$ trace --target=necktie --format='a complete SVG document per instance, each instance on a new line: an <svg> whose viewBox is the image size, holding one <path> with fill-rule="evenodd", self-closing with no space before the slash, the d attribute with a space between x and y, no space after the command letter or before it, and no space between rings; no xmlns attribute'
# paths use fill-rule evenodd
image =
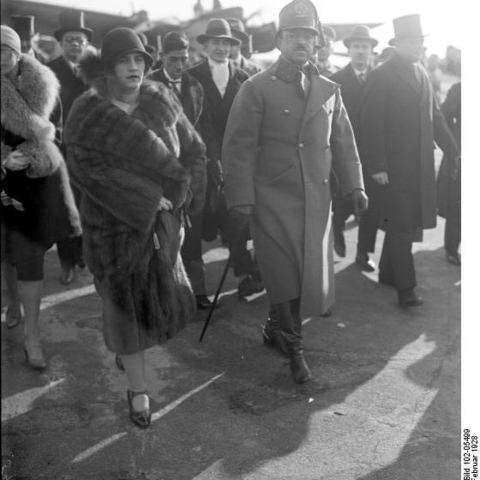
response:
<svg viewBox="0 0 480 480"><path fill-rule="evenodd" d="M363 84L365 81L365 74L366 73L362 72L358 74L358 78L361 84Z"/></svg>
<svg viewBox="0 0 480 480"><path fill-rule="evenodd" d="M229 71L227 63L215 63L213 66L212 75L214 82L222 97L224 96L227 86L229 79Z"/></svg>
<svg viewBox="0 0 480 480"><path fill-rule="evenodd" d="M304 96L307 97L309 92L310 82L304 70L300 69L299 68L297 75L297 81L301 88L301 90Z"/></svg>
<svg viewBox="0 0 480 480"><path fill-rule="evenodd" d="M169 83L170 85L177 95L180 95L181 91L181 80L177 80L179 81L169 81Z"/></svg>

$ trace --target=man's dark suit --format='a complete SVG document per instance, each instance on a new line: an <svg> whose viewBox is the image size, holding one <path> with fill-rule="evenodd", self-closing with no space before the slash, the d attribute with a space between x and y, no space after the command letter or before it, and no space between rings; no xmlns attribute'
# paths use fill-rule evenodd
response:
<svg viewBox="0 0 480 480"><path fill-rule="evenodd" d="M459 156L460 152L439 108L427 73L421 65L408 63L397 52L391 59L371 72L365 87L365 94L360 116L362 135L363 166L367 177L380 172L388 173L388 184L381 187L381 226L386 232L379 268L379 280L394 286L400 294L417 286L412 251L412 241L421 239L422 230L436 227L436 217L434 141L452 161Z"/></svg>
<svg viewBox="0 0 480 480"><path fill-rule="evenodd" d="M362 162L362 149L360 131L360 113L361 101L365 83L361 83L351 63L349 63L345 68L330 76L330 80L340 84L342 97L350 119L355 136L360 158ZM360 218L358 237L357 251L366 254L374 251L377 231L379 223L379 209L378 186L363 170L363 175L366 193L369 199L369 203L368 210ZM332 203L332 208L333 212L332 223L335 243L344 243L343 234L345 227L345 222L350 215L354 214L353 210L353 206L350 199L342 197L339 192L333 192ZM367 78L370 72L370 68L366 73Z"/></svg>

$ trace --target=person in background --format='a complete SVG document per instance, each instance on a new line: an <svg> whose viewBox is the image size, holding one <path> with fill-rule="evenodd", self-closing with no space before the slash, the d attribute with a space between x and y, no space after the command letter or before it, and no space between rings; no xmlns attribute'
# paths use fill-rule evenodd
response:
<svg viewBox="0 0 480 480"><path fill-rule="evenodd" d="M12 15L10 18L11 27L17 32L20 37L21 41L21 47L22 53L27 54L33 56L42 63L45 63L45 58L37 51L33 47L33 38L35 35L35 29L34 25L35 17L31 15Z"/></svg>
<svg viewBox="0 0 480 480"><path fill-rule="evenodd" d="M44 257L47 250L60 238L81 233L80 219L74 201L64 160L55 142L55 126L51 123L50 118L57 102L60 86L53 72L30 55L21 52L21 38L12 28L1 25L1 181L2 263L6 264L5 273L9 304L6 313L7 328L13 328L21 322L23 309L24 331L24 348L28 363L32 368L43 369L47 364L40 343L39 319L44 273Z"/></svg>
<svg viewBox="0 0 480 480"><path fill-rule="evenodd" d="M440 60L439 56L435 54L431 54L426 61L426 69L430 80L438 103L440 104L442 101L442 73L440 69Z"/></svg>
<svg viewBox="0 0 480 480"><path fill-rule="evenodd" d="M331 75L330 79L341 85L342 97L354 131L361 162L363 157L361 142L359 118L362 95L364 90L365 83L373 67L374 55L373 50L378 44L378 40L371 36L369 28L364 25L357 25L343 41L348 50L351 61L345 68ZM357 250L355 260L357 265L364 271L371 272L375 270L375 264L368 254L374 252L377 231L379 223L379 202L376 183L364 173L365 190L369 200L368 210L360 217L359 222ZM332 199L332 226L334 237L334 250L340 257L344 257L346 253L346 247L344 235L345 223L349 216L354 214L351 201L334 192Z"/></svg>
<svg viewBox="0 0 480 480"><path fill-rule="evenodd" d="M250 42L250 38L246 32L243 22L241 20L234 18L228 18L227 20L231 28L231 31L234 37L238 39L241 43L241 45L233 45L231 46L229 58L237 68L239 68L246 72L250 77L262 70L255 63L247 59L242 55L241 50L243 46L247 46Z"/></svg>
<svg viewBox="0 0 480 480"><path fill-rule="evenodd" d="M65 10L58 15L59 27L54 33L54 37L62 47L62 55L46 65L56 74L61 86L60 95L62 107L63 125L65 125L73 102L88 88L79 75L78 65L80 60L85 53L88 45L92 38L93 31L85 27L83 11ZM67 238L57 241L57 251L60 261L62 271L60 281L66 285L70 284L74 278L75 265L85 268L82 251L82 238ZM78 196L74 186L74 193L78 201Z"/></svg>
<svg viewBox="0 0 480 480"><path fill-rule="evenodd" d="M437 212L435 189L434 141L452 162L452 175L456 175L460 151L437 104L428 75L421 63L424 51L424 38L419 15L413 14L393 19L395 37L388 42L397 50L391 59L371 72L366 85L363 104L361 109L362 149L364 171L380 186L381 226L385 233L379 268L379 283L394 287L397 292L399 304L402 308L417 307L423 304L423 299L414 291L417 284L412 247L414 241L422 241L424 229L435 228Z"/></svg>
<svg viewBox="0 0 480 480"><path fill-rule="evenodd" d="M446 260L454 265L461 266L461 261L459 250L461 239L461 163L459 166L458 174L454 177L451 172L452 166L452 160L444 154L440 167L437 179L437 186L438 214L445 219L444 244ZM461 81L451 87L448 92L445 100L441 107L443 113L446 121L459 147L461 148Z"/></svg>
<svg viewBox="0 0 480 480"><path fill-rule="evenodd" d="M368 201L363 189L362 173L352 128L340 94L340 86L319 75L312 59L320 26L315 6L307 0L294 0L280 10L277 46L281 53L279 60L244 83L234 101L227 123L222 157L225 164L225 195L232 216L239 225L250 225L258 261L270 303L270 314L263 331L263 342L289 356L292 378L297 383L305 383L313 378L305 360L302 333L302 317L324 315L334 303L334 275L330 220L331 208L330 172L333 167L337 173L342 193L349 196L359 214L367 208Z"/></svg>
<svg viewBox="0 0 480 480"><path fill-rule="evenodd" d="M201 135L201 119L204 108L204 93L202 85L191 75L187 71L189 64L188 50L189 42L185 34L179 31L172 31L165 35L162 42L163 51L162 56L162 68L154 71L149 75L149 79L160 82L167 86L181 102L185 115ZM183 261L195 294L198 309L209 309L212 303L207 296L205 273L205 267L202 257L202 235L203 209L196 214L190 216L190 225L186 225L185 238L181 251Z"/></svg>
<svg viewBox="0 0 480 480"><path fill-rule="evenodd" d="M136 33L129 28L115 28L104 36L100 57L89 55L82 60L80 67L92 88L75 101L65 127L65 140L69 173L81 196L80 211L84 233L84 251L87 264L94 276L94 283L103 303L103 330L106 347L118 356L117 364L125 371L128 383L127 396L130 420L140 428L149 428L151 416L145 371L144 350L173 338L195 315L195 299L180 256L185 215L194 214L203 207L205 184L205 146L183 112L180 104L166 87L159 83L144 80L153 62Z"/></svg>
<svg viewBox="0 0 480 480"><path fill-rule="evenodd" d="M209 178L208 182L206 207L204 212L203 233L205 241L215 239L219 229L223 242L229 246L235 276L239 278L238 295L244 297L260 292L264 289L259 270L246 245L250 235L248 227L240 228L232 219L226 207L223 191L223 177L221 151L227 119L234 99L243 82L248 79L248 74L228 61L232 45L240 46L241 42L232 35L230 26L225 19L209 19L205 33L198 36L197 41L203 45L207 59L187 71L203 85L206 101L206 116L202 118L202 136L207 148ZM216 201L209 201L212 197Z"/></svg>
<svg viewBox="0 0 480 480"><path fill-rule="evenodd" d="M324 43L315 49L315 63L318 70L320 74L326 77L330 77L331 75L339 70L339 68L331 64L330 57L333 52L333 43L336 38L336 34L335 30L331 27L327 26L322 26L323 34Z"/></svg>

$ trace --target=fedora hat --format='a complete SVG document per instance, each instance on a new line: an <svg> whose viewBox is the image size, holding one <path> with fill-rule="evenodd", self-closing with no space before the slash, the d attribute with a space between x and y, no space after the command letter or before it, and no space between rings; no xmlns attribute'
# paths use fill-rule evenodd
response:
<svg viewBox="0 0 480 480"><path fill-rule="evenodd" d="M291 29L302 29L307 30L319 36L318 25L318 15L315 7L311 1L307 0L293 0L292 2L283 7L279 14L279 31Z"/></svg>
<svg viewBox="0 0 480 480"><path fill-rule="evenodd" d="M162 50L164 54L166 54L172 51L188 49L189 45L188 38L184 32L180 31L170 31L163 37L162 46Z"/></svg>
<svg viewBox="0 0 480 480"><path fill-rule="evenodd" d="M21 39L25 40L29 40L35 35L35 31L34 24L35 17L31 15L13 15L10 17L11 23L11 27L17 32Z"/></svg>
<svg viewBox="0 0 480 480"><path fill-rule="evenodd" d="M208 21L205 33L197 36L196 39L198 43L202 44L212 38L217 38L229 40L232 45L240 45L241 41L233 37L229 23L225 19L221 18L213 18Z"/></svg>
<svg viewBox="0 0 480 480"><path fill-rule="evenodd" d="M235 18L226 18L230 26L233 36L242 42L242 45L248 45L250 40L249 35L245 31L244 23L240 20Z"/></svg>
<svg viewBox="0 0 480 480"><path fill-rule="evenodd" d="M54 32L54 36L57 41L61 41L62 37L66 32L73 31L77 31L85 33L90 43L93 33L91 29L85 27L84 22L84 12L76 10L64 10L59 13L58 19L59 23L59 28Z"/></svg>
<svg viewBox="0 0 480 480"><path fill-rule="evenodd" d="M393 22L395 37L388 42L392 46L396 44L398 40L405 38L414 37L421 37L423 38L427 35L424 35L422 29L421 24L420 15L416 14L412 14L393 19Z"/></svg>
<svg viewBox="0 0 480 480"><path fill-rule="evenodd" d="M352 31L351 35L347 37L343 40L344 45L349 48L352 42L356 41L369 43L373 48L379 44L378 40L374 38L370 35L370 30L367 26L363 25L357 25Z"/></svg>

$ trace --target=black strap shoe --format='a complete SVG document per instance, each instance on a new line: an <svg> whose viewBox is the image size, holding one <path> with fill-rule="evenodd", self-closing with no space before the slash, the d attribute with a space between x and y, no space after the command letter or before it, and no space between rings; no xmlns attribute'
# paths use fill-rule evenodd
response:
<svg viewBox="0 0 480 480"><path fill-rule="evenodd" d="M296 383L300 384L305 383L313 379L311 372L307 364L303 355L292 355L291 358L290 367L293 379Z"/></svg>

